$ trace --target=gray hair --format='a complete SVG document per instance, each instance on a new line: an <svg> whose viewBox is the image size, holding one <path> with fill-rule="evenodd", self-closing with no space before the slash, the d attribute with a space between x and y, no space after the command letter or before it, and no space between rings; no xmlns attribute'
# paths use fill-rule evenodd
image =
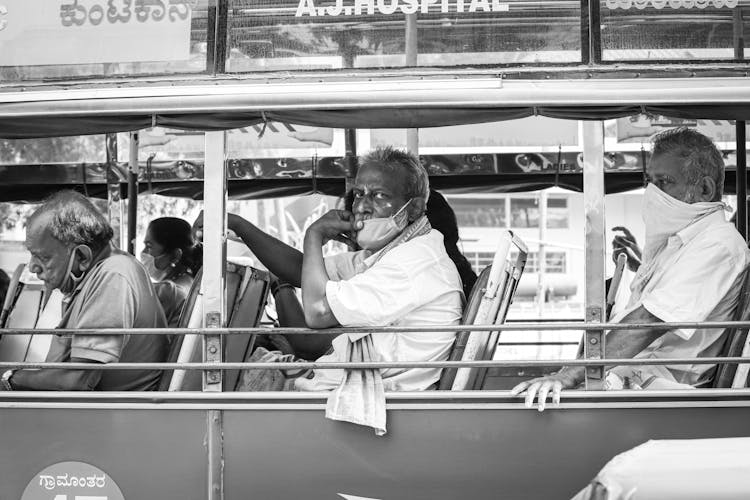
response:
<svg viewBox="0 0 750 500"><path fill-rule="evenodd" d="M723 193L725 174L723 156L711 139L696 131L685 127L680 127L660 132L652 137L651 142L652 157L667 154L680 158L684 161L685 174L688 182L694 185L699 183L703 177L710 177L717 186L717 201Z"/></svg>
<svg viewBox="0 0 750 500"><path fill-rule="evenodd" d="M86 197L76 191L65 190L56 193L47 198L39 208L32 214L31 220L43 215L49 214L48 230L53 237L67 246L80 245L88 245L95 254L108 245L113 237L113 229L106 219Z"/></svg>
<svg viewBox="0 0 750 500"><path fill-rule="evenodd" d="M429 178L427 172L416 156L408 152L394 148L390 146L377 148L361 157L359 163L361 167L368 165L377 165L385 168L391 171L406 171L407 177L405 189L407 198L414 198L421 199L426 203L429 197L430 190L429 183Z"/></svg>

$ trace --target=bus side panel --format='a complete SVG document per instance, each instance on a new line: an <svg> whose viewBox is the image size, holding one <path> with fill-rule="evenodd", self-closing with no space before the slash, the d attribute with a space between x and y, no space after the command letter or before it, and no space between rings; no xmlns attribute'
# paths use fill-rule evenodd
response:
<svg viewBox="0 0 750 500"><path fill-rule="evenodd" d="M205 411L145 410L46 409L42 408L20 409L2 408L0 415L0 498L20 499L25 488L32 481L39 482L39 473L46 467L59 462L76 461L84 462L103 470L119 487L125 499L205 499L207 490L206 474L207 464L205 442L207 417Z"/></svg>
<svg viewBox="0 0 750 500"><path fill-rule="evenodd" d="M750 408L634 408L630 409L598 408L551 410L542 413L520 408L514 409L414 410L391 410L388 414L388 435L377 438L371 430L325 419L322 411L277 410L225 412L225 498L331 499L354 497L385 500L491 499L502 498L555 499L570 498L587 484L613 456L651 439L680 439L749 436Z"/></svg>

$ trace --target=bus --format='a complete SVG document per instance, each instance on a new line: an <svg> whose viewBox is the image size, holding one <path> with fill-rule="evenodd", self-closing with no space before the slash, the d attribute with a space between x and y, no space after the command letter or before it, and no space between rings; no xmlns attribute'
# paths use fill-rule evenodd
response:
<svg viewBox="0 0 750 500"><path fill-rule="evenodd" d="M25 500L88 498L334 498L357 499L436 498L572 498L609 458L649 439L745 437L750 397L743 368L728 385L687 391L602 391L604 331L618 326L606 323L605 285L610 208L619 204L620 224L637 224L631 192L643 187L649 135L656 129L681 125L702 129L717 142L727 157L727 190L736 195L737 229L747 238L746 123L750 108L744 0L678 1L453 1L197 0L143 1L63 0L42 6L19 0L0 0L0 200L33 203L64 187L74 187L105 204L120 247L136 252L140 192L202 200L206 224L198 327L160 333L194 335L201 355L196 361L150 364L152 368L198 377L198 390L137 393L0 392L0 496ZM486 370L485 384L478 389L387 393L388 435L324 418L327 394L222 390L231 372L254 367L225 349L229 341L269 329L231 326L228 293L226 211L231 199L269 199L317 193L342 197L356 172L356 156L380 144L396 144L420 155L435 188L445 193L463 222L464 250L478 268L488 263L488 231L511 228L528 242L527 272L505 324L472 324L471 331L500 333L497 359L434 362L435 367ZM564 393L560 407L539 414L508 392L516 382L564 364L586 365L585 387ZM504 355L501 348L529 332L535 335L529 344L565 345L571 352L539 358ZM0 369L51 367L46 362L0 361ZM734 338L743 339L750 322L740 321L709 326L734 328ZM23 248L9 244L8 268L24 260ZM741 349L716 362L744 367ZM27 328L6 328L2 340L32 333ZM583 359L574 359L579 337L585 347ZM312 332L304 329L276 329L290 335ZM555 301L567 303L570 308L555 312Z"/></svg>

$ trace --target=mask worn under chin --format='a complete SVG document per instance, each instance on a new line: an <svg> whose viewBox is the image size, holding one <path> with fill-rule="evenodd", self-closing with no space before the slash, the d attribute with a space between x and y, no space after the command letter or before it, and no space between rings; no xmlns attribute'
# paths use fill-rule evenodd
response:
<svg viewBox="0 0 750 500"><path fill-rule="evenodd" d="M661 190L653 184L648 184L645 190L643 198L642 214L645 226L644 262L651 260L655 254L659 252L669 238L694 222L716 211L723 210L726 205L722 202L707 202L687 203L676 199Z"/></svg>
<svg viewBox="0 0 750 500"><path fill-rule="evenodd" d="M375 252L383 248L400 234L408 226L408 213L405 209L411 200L405 204L395 214L389 217L376 218L368 219L363 221L363 227L357 232L356 239L358 245L363 249Z"/></svg>
<svg viewBox="0 0 750 500"><path fill-rule="evenodd" d="M69 295L74 292L79 284L84 279L85 272L81 272L80 276L76 277L73 272L73 268L75 261L76 252L79 247L77 246L72 249L68 262L65 274L62 281L58 287L64 295Z"/></svg>
<svg viewBox="0 0 750 500"><path fill-rule="evenodd" d="M158 282L163 281L167 274L167 270L161 270L156 267L155 262L155 257L143 251L140 255L140 260L146 269L150 277L153 281Z"/></svg>

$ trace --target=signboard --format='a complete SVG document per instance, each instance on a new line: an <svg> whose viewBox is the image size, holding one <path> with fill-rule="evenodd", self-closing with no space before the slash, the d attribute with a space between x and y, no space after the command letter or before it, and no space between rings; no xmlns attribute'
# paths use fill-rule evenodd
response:
<svg viewBox="0 0 750 500"><path fill-rule="evenodd" d="M188 60L190 52L191 0L0 0L0 66L20 66Z"/></svg>
<svg viewBox="0 0 750 500"><path fill-rule="evenodd" d="M55 464L44 469L31 479L23 493L21 500L124 500L124 496L115 482L106 473L94 466L81 462L68 461Z"/></svg>

